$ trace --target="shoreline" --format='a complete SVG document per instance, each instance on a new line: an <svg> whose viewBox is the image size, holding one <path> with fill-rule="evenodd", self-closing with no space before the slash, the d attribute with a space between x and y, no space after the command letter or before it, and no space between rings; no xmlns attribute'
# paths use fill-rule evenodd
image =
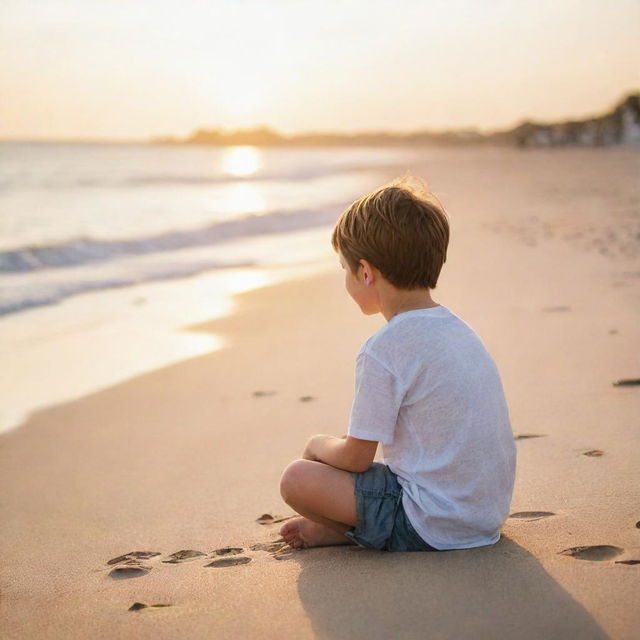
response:
<svg viewBox="0 0 640 640"><path fill-rule="evenodd" d="M229 266L183 278L152 282L74 295L56 304L37 307L0 317L0 368L13 373L11 382L0 387L0 434L19 427L31 412L75 399L169 364L226 347L221 336L183 330L183 326L233 314L236 307L233 295L286 280L294 280L333 268L332 252L324 246L329 229L321 227L302 232L274 235L266 239L252 238L226 244L223 255L231 257L234 251L249 252L261 243L260 257L253 266L239 267ZM43 371L48 371L47 385L32 383ZM120 350L120 344L136 344L134 349Z"/></svg>

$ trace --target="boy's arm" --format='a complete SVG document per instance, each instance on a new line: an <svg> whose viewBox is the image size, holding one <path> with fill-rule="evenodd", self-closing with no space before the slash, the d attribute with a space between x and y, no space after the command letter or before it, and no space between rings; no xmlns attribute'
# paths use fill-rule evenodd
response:
<svg viewBox="0 0 640 640"><path fill-rule="evenodd" d="M356 358L356 372L355 395L350 416L348 434L340 438L322 434L314 436L309 440L303 454L303 458L328 464L337 468L353 472L364 472L371 466L379 443L392 444L394 437L394 432L400 407L406 390L400 380L382 363L375 357L365 351L361 351Z"/></svg>
<svg viewBox="0 0 640 640"><path fill-rule="evenodd" d="M345 436L338 438L328 435L320 434L312 437L308 442L302 457L306 459L322 462L343 470L354 472L363 472L371 466L378 446L378 442Z"/></svg>

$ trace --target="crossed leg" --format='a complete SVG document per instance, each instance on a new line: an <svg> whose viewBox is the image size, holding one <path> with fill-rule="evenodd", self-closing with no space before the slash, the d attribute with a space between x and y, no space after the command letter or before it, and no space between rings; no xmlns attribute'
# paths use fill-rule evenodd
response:
<svg viewBox="0 0 640 640"><path fill-rule="evenodd" d="M357 518L353 476L350 472L336 468L321 462L299 459L289 464L283 472L280 483L280 490L283 500L303 517L292 520L283 525L279 532L288 544L294 548L351 544L356 544L343 533L355 526Z"/></svg>

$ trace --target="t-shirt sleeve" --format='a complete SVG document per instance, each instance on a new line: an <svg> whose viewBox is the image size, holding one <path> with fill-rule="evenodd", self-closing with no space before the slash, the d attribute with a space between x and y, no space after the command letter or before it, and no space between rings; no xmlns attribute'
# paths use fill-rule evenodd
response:
<svg viewBox="0 0 640 640"><path fill-rule="evenodd" d="M398 378L373 356L363 351L356 357L355 380L355 392L347 434L353 437L368 440L373 440L386 444L392 444L397 419L404 394L402 387Z"/></svg>

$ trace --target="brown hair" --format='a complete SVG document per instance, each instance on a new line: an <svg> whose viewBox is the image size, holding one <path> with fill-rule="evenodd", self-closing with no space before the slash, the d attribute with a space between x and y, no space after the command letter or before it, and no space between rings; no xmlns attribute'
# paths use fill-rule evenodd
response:
<svg viewBox="0 0 640 640"><path fill-rule="evenodd" d="M435 288L442 266L445 261L449 238L449 224L446 212L423 180L407 175L381 187L353 202L340 216L334 227L331 238L332 247L344 256L352 273L357 274L360 259L365 259L378 269L386 280L399 289Z"/></svg>

